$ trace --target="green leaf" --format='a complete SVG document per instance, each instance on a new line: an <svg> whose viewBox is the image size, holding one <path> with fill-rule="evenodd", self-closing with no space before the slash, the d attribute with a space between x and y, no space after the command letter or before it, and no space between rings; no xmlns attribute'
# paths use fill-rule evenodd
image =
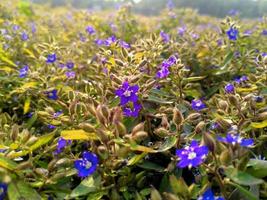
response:
<svg viewBox="0 0 267 200"><path fill-rule="evenodd" d="M247 169L246 172L258 178L263 178L267 176L267 161L265 160L254 159L250 159L247 165Z"/></svg>
<svg viewBox="0 0 267 200"><path fill-rule="evenodd" d="M207 77L205 76L199 76L195 77L191 77L185 78L184 77L183 82L187 83L192 82L193 82L205 79Z"/></svg>
<svg viewBox="0 0 267 200"><path fill-rule="evenodd" d="M26 125L27 129L30 129L34 123L37 119L38 118L38 114L35 112L32 116L27 122Z"/></svg>
<svg viewBox="0 0 267 200"><path fill-rule="evenodd" d="M40 195L37 192L37 191L32 188L27 184L23 181L20 181L16 182L12 182L8 187L8 196L10 200L19 200L23 199L28 200L40 200L42 199Z"/></svg>
<svg viewBox="0 0 267 200"><path fill-rule="evenodd" d="M159 192L158 193L158 189L157 191L154 187L151 192L151 200L162 200L162 198Z"/></svg>
<svg viewBox="0 0 267 200"><path fill-rule="evenodd" d="M251 185L255 185L263 183L263 180L258 178L254 177L247 173L242 171L238 171L237 169L230 167L225 170L226 176L235 182L241 185L249 186Z"/></svg>
<svg viewBox="0 0 267 200"><path fill-rule="evenodd" d="M177 177L173 175L170 175L169 179L171 187L172 187L172 189L177 195L185 197L186 199L190 199L189 196L190 198L188 187L183 179L183 178L180 177L179 179L175 178Z"/></svg>
<svg viewBox="0 0 267 200"><path fill-rule="evenodd" d="M140 167L144 169L158 171L158 172L162 172L166 169L165 168L159 165L149 161L144 161L143 163L139 164L138 163L138 167Z"/></svg>
<svg viewBox="0 0 267 200"><path fill-rule="evenodd" d="M30 151L33 151L48 143L48 142L54 138L55 132L54 132L47 134L40 137L39 137L37 142L35 142L31 147L30 145L30 149L29 147Z"/></svg>
<svg viewBox="0 0 267 200"><path fill-rule="evenodd" d="M227 184L229 184L235 187L246 197L248 197L249 200L259 200L258 198L246 189L243 187L235 183L230 182Z"/></svg>
<svg viewBox="0 0 267 200"><path fill-rule="evenodd" d="M155 96L149 95L147 101L148 101L160 104L171 104L174 102L172 101L165 100Z"/></svg>
<svg viewBox="0 0 267 200"><path fill-rule="evenodd" d="M249 125L252 127L255 128L263 128L267 127L267 120L265 120L261 122L253 122Z"/></svg>
<svg viewBox="0 0 267 200"><path fill-rule="evenodd" d="M87 200L101 200L103 196L108 194L108 192L106 191L99 191L101 192L92 193L87 195Z"/></svg>
<svg viewBox="0 0 267 200"><path fill-rule="evenodd" d="M233 53L232 51L228 53L224 60L223 64L221 66L224 68L230 63L234 55L234 51Z"/></svg>
<svg viewBox="0 0 267 200"><path fill-rule="evenodd" d="M85 179L75 188L73 190L71 193L70 197L73 198L85 195L90 193L94 193L98 191L100 187L101 181L101 176L93 177L95 176L91 176Z"/></svg>
<svg viewBox="0 0 267 200"><path fill-rule="evenodd" d="M0 167L2 167L9 170L13 170L17 167L17 163L1 155L0 156Z"/></svg>
<svg viewBox="0 0 267 200"><path fill-rule="evenodd" d="M174 146L176 144L177 140L176 136L170 136L172 137L168 137L160 146L156 152L164 152L168 150Z"/></svg>
<svg viewBox="0 0 267 200"><path fill-rule="evenodd" d="M144 157L148 154L144 152L141 154L135 155L128 161L127 165L129 166L134 165L144 158Z"/></svg>
<svg viewBox="0 0 267 200"><path fill-rule="evenodd" d="M98 140L98 138L96 134L97 133L92 133L84 132L86 131L79 129L81 130L65 130L61 132L61 137L62 137L66 140Z"/></svg>

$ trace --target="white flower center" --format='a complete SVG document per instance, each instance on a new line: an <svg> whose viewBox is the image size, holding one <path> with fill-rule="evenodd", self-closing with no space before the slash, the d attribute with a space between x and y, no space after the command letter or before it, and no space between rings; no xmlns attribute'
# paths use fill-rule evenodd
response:
<svg viewBox="0 0 267 200"><path fill-rule="evenodd" d="M128 90L127 89L124 93L125 96L127 97L131 96L131 94L132 92Z"/></svg>
<svg viewBox="0 0 267 200"><path fill-rule="evenodd" d="M195 104L197 105L195 106L200 107L201 106L201 102L199 102Z"/></svg>
<svg viewBox="0 0 267 200"><path fill-rule="evenodd" d="M190 152L188 155L188 159L192 160L193 159L196 157L196 153L194 152Z"/></svg>
<svg viewBox="0 0 267 200"><path fill-rule="evenodd" d="M92 165L93 164L89 161L88 160L84 161L82 165L87 169L89 169Z"/></svg>

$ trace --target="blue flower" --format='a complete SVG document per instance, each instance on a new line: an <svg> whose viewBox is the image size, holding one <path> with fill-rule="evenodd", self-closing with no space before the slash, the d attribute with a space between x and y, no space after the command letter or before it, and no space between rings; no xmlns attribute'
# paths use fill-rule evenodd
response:
<svg viewBox="0 0 267 200"><path fill-rule="evenodd" d="M252 30L248 29L247 31L246 29L243 33L244 36L249 36L254 32Z"/></svg>
<svg viewBox="0 0 267 200"><path fill-rule="evenodd" d="M134 102L132 106L134 108L128 107L124 107L123 110L124 115L128 117L138 117L139 113L142 108L142 107L139 103L135 102Z"/></svg>
<svg viewBox="0 0 267 200"><path fill-rule="evenodd" d="M49 99L56 100L58 99L57 92L57 91L55 88L54 90L47 92L46 93L46 94Z"/></svg>
<svg viewBox="0 0 267 200"><path fill-rule="evenodd" d="M116 42L117 39L116 38L113 34L111 37L107 38L104 42L104 43L106 46L110 46L112 43Z"/></svg>
<svg viewBox="0 0 267 200"><path fill-rule="evenodd" d="M163 31L162 32L161 30L160 35L164 43L168 43L170 41L170 37L169 34L168 34Z"/></svg>
<svg viewBox="0 0 267 200"><path fill-rule="evenodd" d="M75 74L76 75L74 71L69 71L64 74L68 77L66 78L70 78L71 80L71 78L75 78Z"/></svg>
<svg viewBox="0 0 267 200"><path fill-rule="evenodd" d="M174 0L168 0L166 7L170 10L172 10L175 6L174 2L172 1Z"/></svg>
<svg viewBox="0 0 267 200"><path fill-rule="evenodd" d="M238 34L238 30L235 28L234 27L230 27L230 29L226 32L230 40L237 40Z"/></svg>
<svg viewBox="0 0 267 200"><path fill-rule="evenodd" d="M238 84L240 84L248 80L248 77L244 75L242 76L240 78L240 76L234 79L234 81Z"/></svg>
<svg viewBox="0 0 267 200"><path fill-rule="evenodd" d="M233 16L234 16L239 14L239 11L235 9L231 9L228 13L228 15Z"/></svg>
<svg viewBox="0 0 267 200"><path fill-rule="evenodd" d="M86 28L86 32L91 35L95 33L96 32L95 29L91 26L87 26Z"/></svg>
<svg viewBox="0 0 267 200"><path fill-rule="evenodd" d="M58 154L62 152L67 145L71 144L71 140L65 140L65 139L60 137L58 140L57 147L56 151L55 149L55 154Z"/></svg>
<svg viewBox="0 0 267 200"><path fill-rule="evenodd" d="M126 42L122 40L120 40L119 43L121 47L126 48L130 48L131 47L130 44L129 44Z"/></svg>
<svg viewBox="0 0 267 200"><path fill-rule="evenodd" d="M66 67L69 69L73 69L74 67L74 63L70 61L66 63Z"/></svg>
<svg viewBox="0 0 267 200"><path fill-rule="evenodd" d="M101 39L96 39L95 41L96 45L100 46L104 45L105 41Z"/></svg>
<svg viewBox="0 0 267 200"><path fill-rule="evenodd" d="M5 197L7 193L7 184L3 183L0 183L0 200L4 200Z"/></svg>
<svg viewBox="0 0 267 200"><path fill-rule="evenodd" d="M196 111L199 111L207 107L206 106L201 100L192 100L191 105L192 109Z"/></svg>
<svg viewBox="0 0 267 200"><path fill-rule="evenodd" d="M49 63L54 63L57 59L57 57L55 53L51 54L50 53L47 57L47 58L46 62Z"/></svg>
<svg viewBox="0 0 267 200"><path fill-rule="evenodd" d="M169 68L176 63L177 59L174 55L171 56L167 59L169 60L164 60L161 65L161 69L156 73L156 78L166 78L170 73Z"/></svg>
<svg viewBox="0 0 267 200"><path fill-rule="evenodd" d="M78 176L82 178L86 177L92 174L96 171L98 163L99 163L98 157L93 153L89 152L83 152L83 154L82 159L79 159L74 162L74 166L78 172Z"/></svg>
<svg viewBox="0 0 267 200"><path fill-rule="evenodd" d="M12 29L15 31L19 30L20 28L20 26L18 25L13 25Z"/></svg>
<svg viewBox="0 0 267 200"><path fill-rule="evenodd" d="M30 68L26 65L22 67L19 71L19 77L21 78L25 78L27 76L29 69Z"/></svg>
<svg viewBox="0 0 267 200"><path fill-rule="evenodd" d="M21 40L25 41L29 39L29 37L27 33L25 32L24 31L21 35Z"/></svg>
<svg viewBox="0 0 267 200"><path fill-rule="evenodd" d="M198 197L198 199L196 200L224 200L224 198L222 197L218 197L214 196L214 194L212 190L211 189L210 187L209 189L208 189L204 192L202 196Z"/></svg>
<svg viewBox="0 0 267 200"><path fill-rule="evenodd" d="M52 130L56 128L56 126L49 124L47 125L48 129Z"/></svg>
<svg viewBox="0 0 267 200"><path fill-rule="evenodd" d="M242 138L239 134L235 134L229 133L225 136L227 137L220 137L222 136L217 137L218 141L231 144L234 145L239 144L241 146L246 147L250 147L254 144L254 140L252 139L246 139Z"/></svg>
<svg viewBox="0 0 267 200"><path fill-rule="evenodd" d="M235 89L234 85L230 83L229 83L224 87L226 88L224 88L226 93L233 93Z"/></svg>
<svg viewBox="0 0 267 200"><path fill-rule="evenodd" d="M177 31L180 36L183 36L185 34L186 30L187 30L185 26L181 27L179 27Z"/></svg>
<svg viewBox="0 0 267 200"><path fill-rule="evenodd" d="M120 97L120 105L124 105L128 103L129 102L136 102L138 101L138 97L136 93L137 93L139 89L138 85L136 85L130 86L128 82L129 81L125 81L120 88L115 91L115 94Z"/></svg>
<svg viewBox="0 0 267 200"><path fill-rule="evenodd" d="M61 110L56 112L53 114L53 117L56 118L60 116L63 112Z"/></svg>
<svg viewBox="0 0 267 200"><path fill-rule="evenodd" d="M177 167L184 168L188 166L189 168L198 166L204 162L206 157L207 156L209 151L207 146L200 146L196 140L193 140L190 145L182 149L176 150L176 155L179 159L180 160L178 164L177 162Z"/></svg>
<svg viewBox="0 0 267 200"><path fill-rule="evenodd" d="M255 102L259 103L262 102L263 102L263 97L261 96L254 96L254 98L253 98Z"/></svg>
<svg viewBox="0 0 267 200"><path fill-rule="evenodd" d="M263 29L261 34L265 36L267 35L267 30L265 28L264 31Z"/></svg>

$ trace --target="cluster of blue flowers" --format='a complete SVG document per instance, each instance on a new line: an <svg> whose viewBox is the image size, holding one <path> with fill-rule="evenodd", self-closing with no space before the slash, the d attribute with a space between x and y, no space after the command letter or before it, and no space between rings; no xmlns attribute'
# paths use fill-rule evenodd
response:
<svg viewBox="0 0 267 200"><path fill-rule="evenodd" d="M124 81L121 87L115 91L115 93L119 98L120 96L120 105L123 106L123 110L125 115L129 117L137 117L142 107L141 106L138 102L138 97L137 93L139 89L139 86L137 85L132 85L134 86L129 85L128 81Z"/></svg>
<svg viewBox="0 0 267 200"><path fill-rule="evenodd" d="M170 73L169 69L172 65L176 64L177 60L177 59L173 54L172 56L168 58L169 59L163 61L161 65L161 69L156 73L156 77L159 78L166 78Z"/></svg>

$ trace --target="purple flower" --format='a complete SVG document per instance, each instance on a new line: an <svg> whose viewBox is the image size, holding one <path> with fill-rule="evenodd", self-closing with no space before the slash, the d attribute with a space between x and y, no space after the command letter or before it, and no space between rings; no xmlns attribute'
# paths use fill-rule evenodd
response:
<svg viewBox="0 0 267 200"><path fill-rule="evenodd" d="M21 35L21 40L25 41L29 39L29 37L27 33L25 32L24 31Z"/></svg>
<svg viewBox="0 0 267 200"><path fill-rule="evenodd" d="M7 193L7 184L3 183L0 183L0 200L4 200L5 197Z"/></svg>
<svg viewBox="0 0 267 200"><path fill-rule="evenodd" d="M237 40L238 34L238 30L236 28L232 27L230 27L230 29L226 32L228 36L229 39L232 40Z"/></svg>
<svg viewBox="0 0 267 200"><path fill-rule="evenodd" d="M166 7L170 10L172 10L175 6L173 0L168 0Z"/></svg>
<svg viewBox="0 0 267 200"><path fill-rule="evenodd" d="M55 88L54 90L47 92L46 93L46 94L49 99L56 100L58 99L57 92L57 91Z"/></svg>
<svg viewBox="0 0 267 200"><path fill-rule="evenodd" d="M47 125L48 129L52 130L56 128L56 126L49 124Z"/></svg>
<svg viewBox="0 0 267 200"><path fill-rule="evenodd" d="M228 15L233 16L234 16L239 14L239 11L235 9L231 9L228 13Z"/></svg>
<svg viewBox="0 0 267 200"><path fill-rule="evenodd" d="M192 109L196 111L199 111L207 107L206 106L201 100L192 100L191 105Z"/></svg>
<svg viewBox="0 0 267 200"><path fill-rule="evenodd" d="M235 89L234 85L230 83L229 83L224 87L226 88L224 88L226 93L233 93Z"/></svg>
<svg viewBox="0 0 267 200"><path fill-rule="evenodd" d="M214 194L212 190L211 189L210 187L209 189L208 189L204 192L202 196L198 197L198 199L196 200L224 200L224 198L222 197L218 197L214 196Z"/></svg>
<svg viewBox="0 0 267 200"><path fill-rule="evenodd" d="M263 102L263 97L261 96L254 96L254 101L258 103Z"/></svg>
<svg viewBox="0 0 267 200"><path fill-rule="evenodd" d="M178 30L178 34L181 36L183 36L186 31L186 27L184 25L183 27L179 27Z"/></svg>
<svg viewBox="0 0 267 200"><path fill-rule="evenodd" d="M265 29L263 29L261 34L265 36L267 35L267 30Z"/></svg>
<svg viewBox="0 0 267 200"><path fill-rule="evenodd" d="M128 107L124 107L123 110L124 115L128 117L138 117L138 115L140 111L142 108L142 107L139 103L135 102L133 104L133 108Z"/></svg>
<svg viewBox="0 0 267 200"><path fill-rule="evenodd" d="M95 42L96 45L100 46L104 45L105 41L104 43L104 40L100 39L96 39Z"/></svg>
<svg viewBox="0 0 267 200"><path fill-rule="evenodd" d="M198 166L205 161L205 159L208 154L208 147L206 146L200 146L196 140L193 140L190 145L182 149L176 150L176 155L179 159L180 160L178 164L177 162L177 167L184 168L188 166L189 168Z"/></svg>
<svg viewBox="0 0 267 200"><path fill-rule="evenodd" d="M62 152L67 145L71 144L71 140L65 140L65 139L60 137L58 140L56 152L55 150L55 154L58 154Z"/></svg>
<svg viewBox="0 0 267 200"><path fill-rule="evenodd" d="M119 98L120 96L120 105L124 105L131 101L132 102L136 102L138 101L138 97L136 93L138 92L139 88L139 86L137 85L130 86L128 82L129 81L125 81L120 88L115 91L115 93Z"/></svg>
<svg viewBox="0 0 267 200"><path fill-rule="evenodd" d="M247 31L246 29L243 33L244 36L249 36L254 32L252 30L248 29Z"/></svg>
<svg viewBox="0 0 267 200"><path fill-rule="evenodd" d="M219 123L215 122L211 124L210 129L213 130L220 128L220 127Z"/></svg>
<svg viewBox="0 0 267 200"><path fill-rule="evenodd" d="M235 78L234 81L238 84L242 84L240 83L244 82L248 80L247 76L243 75L243 76Z"/></svg>
<svg viewBox="0 0 267 200"><path fill-rule="evenodd" d="M168 34L163 31L162 32L161 30L160 35L164 43L168 43L170 41L170 37L169 34Z"/></svg>
<svg viewBox="0 0 267 200"><path fill-rule="evenodd" d="M199 35L195 33L193 33L192 32L191 37L195 40L199 39Z"/></svg>
<svg viewBox="0 0 267 200"><path fill-rule="evenodd" d="M68 77L67 78L73 79L71 78L75 78L75 74L76 75L74 71L69 71L64 74Z"/></svg>
<svg viewBox="0 0 267 200"><path fill-rule="evenodd" d="M217 137L218 141L231 144L234 145L239 144L240 146L247 147L251 147L254 143L253 139L246 139L242 138L239 134L233 134L229 133L225 136L227 137L220 137L222 136Z"/></svg>
<svg viewBox="0 0 267 200"><path fill-rule="evenodd" d="M62 114L64 113L60 110L60 111L55 112L53 115L54 118L57 118L58 117Z"/></svg>
<svg viewBox="0 0 267 200"><path fill-rule="evenodd" d="M156 73L156 78L165 78L170 74L169 67L170 67L175 64L177 60L175 56L173 54L168 60L164 60L161 65L161 69Z"/></svg>
<svg viewBox="0 0 267 200"><path fill-rule="evenodd" d="M89 152L83 152L83 156L82 159L79 159L74 162L74 166L78 172L78 176L82 178L84 178L92 174L96 171L98 163L99 163L98 157L93 153Z"/></svg>
<svg viewBox="0 0 267 200"><path fill-rule="evenodd" d="M106 46L110 46L112 43L116 42L117 39L116 38L113 34L111 37L107 38L104 42L104 43Z"/></svg>
<svg viewBox="0 0 267 200"><path fill-rule="evenodd" d="M217 41L217 45L220 46L222 46L223 42L223 40L222 39L218 39Z"/></svg>
<svg viewBox="0 0 267 200"><path fill-rule="evenodd" d="M66 67L69 69L73 69L74 67L74 63L70 61L66 63Z"/></svg>
<svg viewBox="0 0 267 200"><path fill-rule="evenodd" d="M15 31L19 30L20 28L20 26L18 25L13 25L12 29Z"/></svg>
<svg viewBox="0 0 267 200"><path fill-rule="evenodd" d="M87 26L86 28L86 32L91 35L95 33L96 32L95 29L91 26Z"/></svg>
<svg viewBox="0 0 267 200"><path fill-rule="evenodd" d="M129 44L126 42L122 40L121 39L119 43L121 47L126 48L130 48L131 47L130 44Z"/></svg>
<svg viewBox="0 0 267 200"><path fill-rule="evenodd" d="M30 68L26 65L22 67L19 71L19 77L21 78L25 78L27 76L29 69Z"/></svg>
<svg viewBox="0 0 267 200"><path fill-rule="evenodd" d="M53 54L49 54L47 57L47 58L46 62L49 63L54 63L57 59L56 55L54 52Z"/></svg>

